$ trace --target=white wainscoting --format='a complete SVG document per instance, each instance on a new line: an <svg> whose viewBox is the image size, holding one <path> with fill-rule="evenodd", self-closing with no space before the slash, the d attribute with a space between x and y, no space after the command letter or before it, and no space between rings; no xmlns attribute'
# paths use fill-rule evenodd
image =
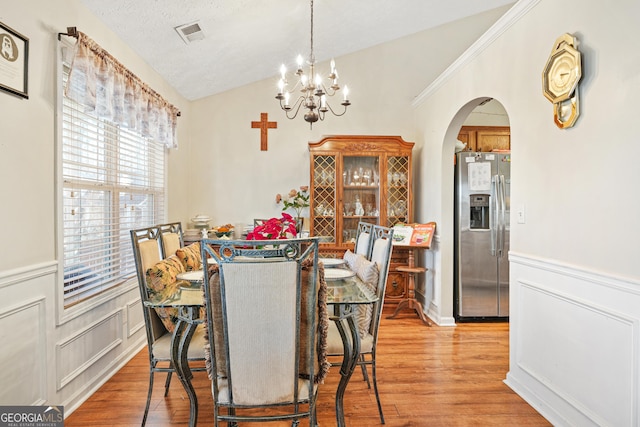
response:
<svg viewBox="0 0 640 427"><path fill-rule="evenodd" d="M638 416L640 375L640 283L542 259L510 253L510 371L505 382L555 425L604 426L640 426L640 420Z"/></svg>
<svg viewBox="0 0 640 427"><path fill-rule="evenodd" d="M43 404L46 400L46 354L46 335L44 329L39 326L43 323L45 312L45 297L22 301L14 306L0 310L0 340L3 354L1 359L7 361L0 372L0 401L4 405L14 405L27 404L36 405Z"/></svg>
<svg viewBox="0 0 640 427"><path fill-rule="evenodd" d="M95 362L122 343L122 312L118 310L110 313L97 321L80 330L74 331L74 335L64 339L56 344L56 358L57 362L56 377L57 390L61 389L92 366Z"/></svg>
<svg viewBox="0 0 640 427"><path fill-rule="evenodd" d="M125 309L126 313L127 338L130 338L137 333L145 328L144 318L141 299L140 297L126 303ZM146 336L146 330L141 333Z"/></svg>
<svg viewBox="0 0 640 427"><path fill-rule="evenodd" d="M0 364L3 368L0 372L0 405L41 405L49 400L47 360L52 357L49 349L51 338L46 331L52 331L54 327L48 327L47 316L54 312L50 301L54 288L52 278L57 270L55 263L50 262L20 268L9 271L0 271L0 347Z"/></svg>
<svg viewBox="0 0 640 427"><path fill-rule="evenodd" d="M91 308L67 317L61 322L57 321L58 304L57 263L53 261L0 272L0 366L4 366L0 373L0 405L34 405L53 404L65 406L65 414L70 414L127 362L145 346L146 338L138 288L129 283L122 286L108 298L93 304Z"/></svg>

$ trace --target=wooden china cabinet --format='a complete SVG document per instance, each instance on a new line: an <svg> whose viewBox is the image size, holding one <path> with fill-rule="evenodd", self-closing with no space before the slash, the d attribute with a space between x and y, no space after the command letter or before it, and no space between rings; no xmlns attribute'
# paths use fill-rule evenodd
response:
<svg viewBox="0 0 640 427"><path fill-rule="evenodd" d="M323 255L341 257L347 249L353 250L358 225L360 221L391 227L398 223L413 223L412 168L412 150L414 143L405 141L399 136L336 135L323 137L319 142L309 142L310 158L310 234L321 238L321 251ZM396 267L407 264L408 252L394 248L389 271L385 299L386 303L397 303L407 296L408 279L406 273L396 271Z"/></svg>

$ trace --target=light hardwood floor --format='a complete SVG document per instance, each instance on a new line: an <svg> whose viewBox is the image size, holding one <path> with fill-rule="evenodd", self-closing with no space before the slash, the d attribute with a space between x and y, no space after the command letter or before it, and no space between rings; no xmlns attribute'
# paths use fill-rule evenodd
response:
<svg viewBox="0 0 640 427"><path fill-rule="evenodd" d="M503 383L508 370L509 348L508 339L509 323L462 323L455 327L424 327L415 314L407 310L395 319L384 319L394 308L388 305L384 310L378 346L378 381L387 427L428 426L432 427L481 426L548 426L552 425ZM144 349L64 421L65 427L88 426L139 426L142 418L148 383L148 359ZM147 426L187 426L189 406L187 397L179 381L174 375L167 398L163 397L164 374L157 374ZM354 374L345 394L345 410L347 425L351 427L364 427L380 425L373 390L369 390L358 369ZM324 427L335 426L334 397L339 377L338 368L334 367L320 389L317 407L319 426ZM210 383L205 373L195 372L193 381L199 401L198 426L213 425ZM265 423L260 425L283 426L291 424Z"/></svg>

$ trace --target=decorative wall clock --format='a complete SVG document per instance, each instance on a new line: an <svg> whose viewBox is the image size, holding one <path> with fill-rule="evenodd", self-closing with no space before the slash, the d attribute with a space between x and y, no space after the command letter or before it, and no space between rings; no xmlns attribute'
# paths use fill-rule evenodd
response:
<svg viewBox="0 0 640 427"><path fill-rule="evenodd" d="M577 39L568 32L557 39L542 74L543 95L554 104L554 122L561 129L572 127L575 123L579 115L579 108L578 85L582 74L581 63L581 55L577 48Z"/></svg>

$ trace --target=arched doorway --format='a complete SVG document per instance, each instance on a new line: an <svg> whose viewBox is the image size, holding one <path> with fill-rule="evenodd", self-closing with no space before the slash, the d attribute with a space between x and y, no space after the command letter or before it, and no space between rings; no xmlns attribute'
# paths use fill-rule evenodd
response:
<svg viewBox="0 0 640 427"><path fill-rule="evenodd" d="M480 103L469 115L463 124L458 137L456 151L454 190L454 314L456 321L507 321L509 316L509 271L508 256L510 233L510 195L511 179L510 130L508 116L500 103L490 98Z"/></svg>
<svg viewBox="0 0 640 427"><path fill-rule="evenodd" d="M459 109L452 119L444 138L442 154L442 223L441 234L442 248L447 250L441 254L441 288L434 288L433 300L440 304L440 325L454 324L454 300L455 250L454 191L455 170L454 163L456 146L461 147L459 140L460 131L465 127L509 128L509 119L506 110L498 100L488 97L480 97L470 101ZM486 150L486 139L480 146Z"/></svg>

